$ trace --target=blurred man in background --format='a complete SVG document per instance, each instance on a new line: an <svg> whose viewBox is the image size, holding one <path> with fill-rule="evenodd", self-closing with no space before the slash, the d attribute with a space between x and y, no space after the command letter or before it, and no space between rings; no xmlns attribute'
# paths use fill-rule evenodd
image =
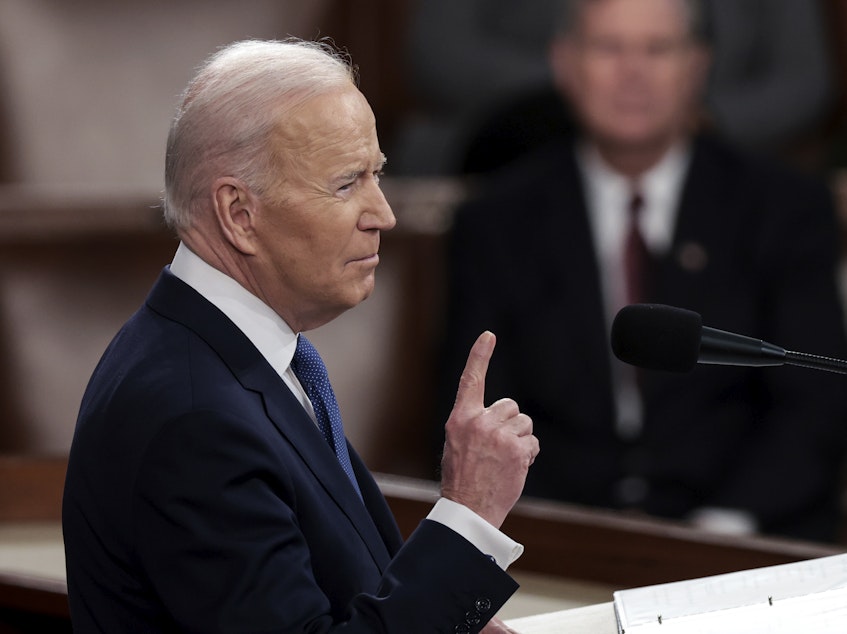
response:
<svg viewBox="0 0 847 634"><path fill-rule="evenodd" d="M501 343L486 384L490 396L508 393L521 402L545 447L527 482L526 494L689 520L710 529L735 532L763 531L819 540L834 539L839 519L838 496L847 425L847 401L842 397L843 379L806 370L700 367L686 375L636 371L610 358L609 324L620 307L635 302L665 303L698 311L708 325L761 338L795 350L844 358L847 349L836 285L837 236L832 198L824 185L747 155L717 139L696 132L710 58L699 2L691 0L575 0L566 3L561 27L550 50L556 84L579 121L580 134L533 153L485 181L477 198L459 211L451 240L447 378L462 363L451 356L484 327L497 331Z"/></svg>

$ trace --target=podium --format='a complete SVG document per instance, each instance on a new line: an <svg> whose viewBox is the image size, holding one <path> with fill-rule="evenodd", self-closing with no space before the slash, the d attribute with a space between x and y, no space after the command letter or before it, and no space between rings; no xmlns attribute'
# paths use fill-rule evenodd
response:
<svg viewBox="0 0 847 634"><path fill-rule="evenodd" d="M608 585L616 589L657 584L797 561L841 553L845 549L834 546L773 537L753 536L730 536L706 532L680 523L641 516L630 516L613 511L585 508L557 502L522 498L507 518L501 530L525 546L525 553L510 569ZM404 535L408 535L425 515L438 495L437 483L378 474L377 478Z"/></svg>
<svg viewBox="0 0 847 634"><path fill-rule="evenodd" d="M795 562L843 553L844 549L835 546L762 536L729 536L706 532L680 523L541 500L521 499L503 524L503 531L525 546L525 554L508 569L520 583L523 574L538 575L557 581L564 594L584 585L592 588L591 601L581 601L581 597L559 596L562 605L572 608L567 610L549 609L534 617L528 614L504 615L507 623L522 634L566 631L570 633L591 632L616 634L617 630L611 600L614 591ZM436 483L381 475L378 480L404 535L408 535L425 515L438 495ZM512 600L521 600L522 587L504 608L508 608Z"/></svg>

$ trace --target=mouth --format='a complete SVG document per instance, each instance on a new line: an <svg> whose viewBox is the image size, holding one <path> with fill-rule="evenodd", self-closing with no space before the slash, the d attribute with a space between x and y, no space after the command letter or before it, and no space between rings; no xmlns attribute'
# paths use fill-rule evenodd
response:
<svg viewBox="0 0 847 634"><path fill-rule="evenodd" d="M379 253L374 253L362 257L353 259L348 262L350 264L359 264L375 266L379 263Z"/></svg>
<svg viewBox="0 0 847 634"><path fill-rule="evenodd" d="M375 267L379 262L379 247L380 245L378 235L377 238L372 244L366 245L373 248L373 251L364 255L358 257L352 258L348 261L348 264L355 264Z"/></svg>

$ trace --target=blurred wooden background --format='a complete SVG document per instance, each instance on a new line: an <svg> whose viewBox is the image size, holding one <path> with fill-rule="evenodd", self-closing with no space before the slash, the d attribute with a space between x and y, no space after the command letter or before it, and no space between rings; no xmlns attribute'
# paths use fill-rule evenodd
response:
<svg viewBox="0 0 847 634"><path fill-rule="evenodd" d="M79 401L89 374L112 335L143 300L148 288L175 250L175 241L162 225L157 207L166 132L177 96L199 62L217 46L243 37L330 36L360 65L361 86L376 112L383 146L389 146L403 118L417 108L404 72L403 45L407 22L416 0L248 0L242 3L207 0L107 2L103 0L4 0L0 5L0 418L0 454L65 455L69 446ZM453 208L466 192L467 184L457 180L425 180L387 177L384 186L400 221L397 229L385 235L377 291L366 303L314 333L338 392L349 435L373 470L432 479L431 400L435 347L441 327L442 240ZM839 197L842 226L847 227L847 178L831 157L847 144L847 4L842 0L823 0L840 94L830 114L796 149L796 159L822 169Z"/></svg>

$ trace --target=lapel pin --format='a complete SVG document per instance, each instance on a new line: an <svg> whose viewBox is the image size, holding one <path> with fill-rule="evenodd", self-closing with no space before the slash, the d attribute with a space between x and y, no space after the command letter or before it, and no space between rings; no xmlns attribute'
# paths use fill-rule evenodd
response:
<svg viewBox="0 0 847 634"><path fill-rule="evenodd" d="M696 242L685 242L677 249L677 260L680 267L689 272L699 272L705 269L708 264L708 254L705 248L700 244Z"/></svg>

